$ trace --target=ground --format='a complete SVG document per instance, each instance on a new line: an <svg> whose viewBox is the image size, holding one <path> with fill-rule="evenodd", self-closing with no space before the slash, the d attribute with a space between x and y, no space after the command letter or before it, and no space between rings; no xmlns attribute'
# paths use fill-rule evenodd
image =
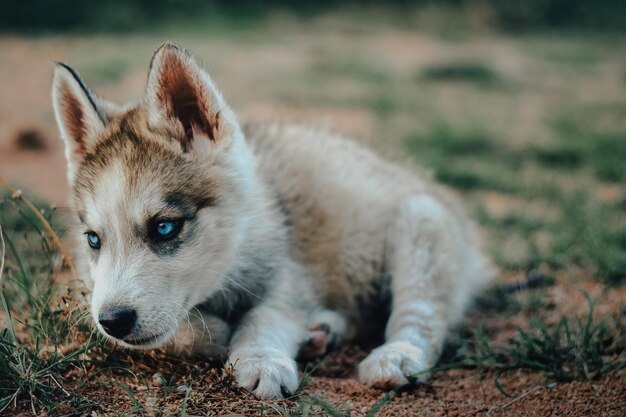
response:
<svg viewBox="0 0 626 417"><path fill-rule="evenodd" d="M281 120L319 126L344 134L405 165L450 185L464 196L469 209L484 227L487 249L502 271L497 285L469 313L460 330L455 331L437 372L427 382L401 390L380 403L379 415L623 415L626 411L626 380L623 321L626 298L626 169L626 39L621 35L547 33L511 36L451 17L445 25L434 11L396 22L392 16L331 14L304 21L281 15L250 27L228 29L169 27L143 34L39 37L0 36L0 174L29 192L47 212L51 201L59 226L69 214L63 149L55 129L49 95L53 61L62 60L74 66L97 93L116 102L140 98L151 53L165 39L180 42L201 58L242 120ZM97 346L55 374L41 372L57 401L21 395L4 410L10 415L41 414L47 405L50 415L274 415L318 415L366 414L386 393L359 385L353 375L364 348L346 345L317 365L302 370L311 375L297 399L263 403L234 387L228 373L197 360L170 358L158 352L138 354ZM33 277L44 272L32 266L40 245L11 214L21 205L5 193L0 203L0 225L18 250L7 252L3 294L17 319L34 301L10 288L11 280L26 277L18 258L28 259ZM563 317L585 319L590 307L585 295L595 302L593 322L611 322L609 333L579 339L569 347L545 345L542 355L566 363L561 369L530 357L530 347L541 343L523 338L517 327L536 335L548 334L532 324L538 319L552 331ZM48 266L64 289L67 274L54 254ZM510 340L529 342L521 361L518 350L493 351L510 345ZM520 288L507 284L537 279L538 288ZM477 336L487 339L490 349L481 357ZM57 341L66 354L76 350L76 343ZM22 392L31 392L36 383L29 379ZM577 357L582 345L591 359ZM0 317L3 329L8 323L6 313ZM50 353L39 355L50 362Z"/></svg>

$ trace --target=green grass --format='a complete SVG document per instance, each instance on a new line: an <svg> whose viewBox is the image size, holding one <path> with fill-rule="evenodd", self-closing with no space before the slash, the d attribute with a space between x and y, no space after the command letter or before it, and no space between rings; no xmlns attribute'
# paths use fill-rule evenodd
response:
<svg viewBox="0 0 626 417"><path fill-rule="evenodd" d="M81 356L85 354L95 345L91 342L67 354L56 351L52 355L43 351L37 339L33 347L17 341L11 327L7 327L0 336L0 412L1 413L20 400L28 400L33 414L38 415L44 410L49 413L65 403L78 410L88 405L87 401L80 396L69 392L64 387L65 385L63 375L72 368L79 368L85 365Z"/></svg>
<svg viewBox="0 0 626 417"><path fill-rule="evenodd" d="M311 416L326 417L351 417L355 415L352 410L347 404L342 407L337 407L330 403L327 399L315 396L303 396L298 399L295 409L291 410L278 406L274 407L283 417L307 417ZM368 410L363 413L364 417L375 417L395 396L397 391L389 391L381 396ZM361 415L361 410L358 415Z"/></svg>
<svg viewBox="0 0 626 417"><path fill-rule="evenodd" d="M441 122L434 123L427 135L416 135L410 136L407 140L407 144L411 150L416 152L425 151L429 152L428 157L431 159L439 159L457 156L477 155L484 156L492 154L495 150L492 136L478 127L462 129L452 127L449 123Z"/></svg>
<svg viewBox="0 0 626 417"><path fill-rule="evenodd" d="M584 196L579 195L563 203L566 208L565 217L562 222L563 227L554 231L555 237L552 247L552 256L550 260L558 266L562 266L568 263L573 263L594 268L601 278L611 284L622 284L626 278L626 248L624 236L626 232L626 228L615 228L615 214L606 208L595 206L586 202Z"/></svg>
<svg viewBox="0 0 626 417"><path fill-rule="evenodd" d="M124 60L118 59L116 60L110 60L98 62L87 67L81 71L81 75L92 82L94 85L99 86L103 84L112 83L121 79L128 71L129 63Z"/></svg>
<svg viewBox="0 0 626 417"><path fill-rule="evenodd" d="M587 194L582 193L565 197L559 202L560 214L556 220L546 220L524 212L494 219L481 210L479 219L484 226L491 230L494 240L492 251L499 264L509 269L519 269L527 271L545 264L555 270L563 270L577 266L591 272L606 283L612 285L622 285L626 279L626 226L617 226L621 213L613 208L599 205L593 202ZM506 253L507 246L502 243L512 242L511 235L514 233L521 237L528 252L526 257L510 259ZM549 237L547 248L539 248L534 238L539 232Z"/></svg>
<svg viewBox="0 0 626 417"><path fill-rule="evenodd" d="M499 88L505 85L504 80L492 69L488 65L478 62L451 62L432 66L420 71L417 76L417 81L466 83L482 88Z"/></svg>
<svg viewBox="0 0 626 417"><path fill-rule="evenodd" d="M571 48L569 49L565 49L552 51L545 56L547 58L568 67L579 67L588 68L597 64L601 59L597 53L593 53L590 49L585 48L577 49Z"/></svg>
<svg viewBox="0 0 626 417"><path fill-rule="evenodd" d="M83 366L82 355L99 343L96 339L87 336L81 345L63 353L59 350L60 346L68 344L70 337L86 330L79 310L73 308L70 301L61 296L53 278L55 251L39 220L23 203L22 199L2 193L0 197L0 254L1 258L0 281L0 319L4 323L0 335L0 411L22 401L28 401L33 414L40 415L42 411L51 412L61 404L67 404L79 410L85 403L82 398L65 390L62 375L71 368ZM45 214L53 210L44 210Z"/></svg>
<svg viewBox="0 0 626 417"><path fill-rule="evenodd" d="M51 236L48 235L39 218L23 203L22 196L12 196L3 191L0 195L0 219L4 248L3 257L5 266L1 289L3 295L8 301L7 307L22 314L14 318L27 327L32 338L55 344L61 344L72 331L72 327L80 325L82 313L76 309L68 310L60 293L61 289L55 283L55 264L58 254ZM55 209L35 199L35 204L46 221L59 235L63 235L65 228L55 215Z"/></svg>
<svg viewBox="0 0 626 417"><path fill-rule="evenodd" d="M576 154L575 158L580 160L581 165L589 166L600 181L623 183L626 179L626 170L623 162L626 158L626 126L623 121L626 114L625 107L621 105L615 105L608 108L606 106L586 107L565 111L552 122L553 129L560 139L560 150L571 155Z"/></svg>
<svg viewBox="0 0 626 417"><path fill-rule="evenodd" d="M574 170L582 167L585 163L586 155L580 148L566 144L561 146L531 146L528 148L528 152L533 159L543 166L550 168L564 170Z"/></svg>
<svg viewBox="0 0 626 417"><path fill-rule="evenodd" d="M376 66L371 62L366 61L355 58L353 59L347 59L344 57L323 56L313 65L312 72L320 73L325 77L338 77L346 79L351 79L374 85L384 83L390 81L390 76L384 68Z"/></svg>
<svg viewBox="0 0 626 417"><path fill-rule="evenodd" d="M626 366L626 359L618 354L624 351L626 331L622 317L594 319L594 303L587 297L589 305L588 313L582 317L563 316L555 323L539 317L531 320L529 328L518 328L515 336L511 338L503 345L496 345L491 342L487 333L482 328L475 332L471 338L458 339L450 341L457 346L449 346L443 362L439 366L443 368L447 366L477 368L482 370L503 371L517 369L528 369L542 372L549 379L561 382L568 382L574 380L593 380L604 374L616 371Z"/></svg>
<svg viewBox="0 0 626 417"><path fill-rule="evenodd" d="M468 191L481 190L492 190L507 193L515 193L520 191L519 181L516 177L516 164L514 160L503 162L504 152L496 147L492 136L478 127L466 128L455 128L445 122L436 122L426 134L417 134L409 136L406 141L407 148L424 165L433 169L435 178L439 181L456 188Z"/></svg>
<svg viewBox="0 0 626 417"><path fill-rule="evenodd" d="M500 284L495 284L477 299L476 303L481 312L490 316L497 316L510 317L522 313L528 315L535 315L540 311L550 310L552 307L548 296L541 291L523 289L519 291L513 291L509 288ZM551 282L548 278L545 285Z"/></svg>
<svg viewBox="0 0 626 417"><path fill-rule="evenodd" d="M389 94L383 90L379 90L369 98L364 101L367 107L376 114L382 119L384 119L388 117L398 110L400 107L399 103L393 95Z"/></svg>
<svg viewBox="0 0 626 417"><path fill-rule="evenodd" d="M450 164L438 167L435 172L435 179L442 183L449 185L456 188L469 191L474 190L488 190L499 191L505 193L519 193L520 187L513 175L509 175L506 171L499 172L494 176L494 171L486 172L480 167L469 165L464 167Z"/></svg>
<svg viewBox="0 0 626 417"><path fill-rule="evenodd" d="M555 269L568 269L578 265L611 285L622 284L626 278L626 252L624 248L625 222L620 220L626 207L624 198L615 202L605 203L596 201L595 193L598 187L605 184L626 186L626 125L621 120L625 113L623 104L616 104L573 109L558 112L556 117L546 117L547 126L556 138L549 143L520 145L507 142L497 137L480 124L436 121L424 131L409 135L405 142L407 151L422 165L431 169L435 179L458 190L480 202L484 201L484 193L495 193L516 197L519 207L513 211L495 216L480 205L474 208L478 218L490 233L491 252L500 265L508 269L529 270L545 264ZM543 207L548 212L526 209L533 207Z"/></svg>

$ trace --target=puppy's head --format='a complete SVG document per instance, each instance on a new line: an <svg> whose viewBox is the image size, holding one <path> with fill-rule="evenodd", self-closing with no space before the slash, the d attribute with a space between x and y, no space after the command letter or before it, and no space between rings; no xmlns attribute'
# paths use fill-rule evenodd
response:
<svg viewBox="0 0 626 417"><path fill-rule="evenodd" d="M53 84L53 102L56 118L66 149L68 177L80 223L80 240L90 272L87 282L92 288L91 310L99 329L125 346L145 348L159 346L171 338L191 307L201 302L224 285L225 276L233 264L254 204L254 165L234 115L197 61L184 50L174 45L164 44L155 54L150 67L145 95L138 104L119 107L94 96L71 68L63 64L56 65Z"/></svg>

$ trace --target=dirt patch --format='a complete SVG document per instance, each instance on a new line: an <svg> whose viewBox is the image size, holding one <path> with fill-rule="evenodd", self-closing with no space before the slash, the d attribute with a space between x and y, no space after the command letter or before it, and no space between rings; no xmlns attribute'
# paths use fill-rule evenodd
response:
<svg viewBox="0 0 626 417"><path fill-rule="evenodd" d="M293 400L260 401L237 387L229 373L203 362L187 361L154 353L146 355L130 355L125 358L108 358L109 361L122 361L132 369L132 373L91 366L84 371L91 375L85 383L72 386L72 381L78 382L80 373L68 374L65 389L85 396L81 405L63 404L50 415L118 416L122 414L163 416L182 415L182 409L189 415L201 415L278 416L290 411L302 411ZM597 380L586 382L555 383L548 380L542 374L520 370L497 373L481 373L474 370L454 369L438 373L428 381L397 393L377 414L382 417L409 416L463 416L474 415L497 416L619 416L626 412L626 371L607 374ZM305 398L322 398L335 406L337 410L356 416L363 416L387 393L363 386L352 376L335 377L330 375L342 374L354 369L356 346L343 348L329 357L325 366L316 373L302 393ZM22 411L10 415L23 416L32 415L26 399L18 406ZM326 415L312 400L313 415Z"/></svg>
<svg viewBox="0 0 626 417"><path fill-rule="evenodd" d="M522 371L507 372L499 375L489 374L480 375L470 370L452 370L439 373L427 383L397 394L395 398L381 410L379 416L459 416L478 415L501 416L535 416L556 415L579 416L592 415L617 416L626 410L624 403L626 377L624 373L592 382L576 382L560 385L547 383L543 376ZM384 393L364 387L353 379L334 380L327 378L315 379L310 389L313 393L323 395L337 405L352 408L354 415L364 415L370 408ZM511 397L505 396L496 386L495 381L496 377Z"/></svg>

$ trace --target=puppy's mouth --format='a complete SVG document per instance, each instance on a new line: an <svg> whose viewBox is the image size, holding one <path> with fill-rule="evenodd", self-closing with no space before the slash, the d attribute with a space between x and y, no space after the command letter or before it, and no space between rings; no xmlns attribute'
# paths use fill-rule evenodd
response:
<svg viewBox="0 0 626 417"><path fill-rule="evenodd" d="M162 334L152 335L147 337L135 338L126 338L121 341L132 346L139 346L154 345L165 336Z"/></svg>

